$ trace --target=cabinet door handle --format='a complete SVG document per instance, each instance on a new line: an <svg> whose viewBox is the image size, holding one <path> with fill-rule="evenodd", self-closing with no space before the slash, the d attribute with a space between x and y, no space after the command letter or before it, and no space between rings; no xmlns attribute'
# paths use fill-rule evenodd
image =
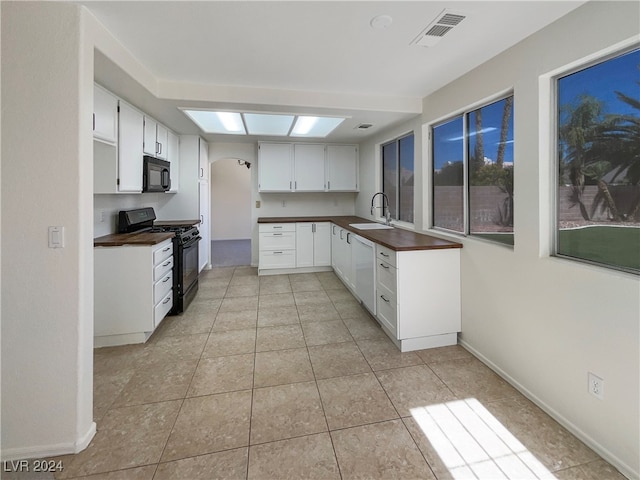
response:
<svg viewBox="0 0 640 480"><path fill-rule="evenodd" d="M335 235L335 230L336 226L334 225L332 225L332 234Z"/></svg>
<svg viewBox="0 0 640 480"><path fill-rule="evenodd" d="M171 299L172 298L168 297L161 303L165 304L168 303Z"/></svg>
<svg viewBox="0 0 640 480"><path fill-rule="evenodd" d="M165 283L172 277L168 276L163 280L163 283Z"/></svg>
<svg viewBox="0 0 640 480"><path fill-rule="evenodd" d="M352 233L348 232L347 233L347 239L346 237L347 244L351 244L350 239L350 234Z"/></svg>
<svg viewBox="0 0 640 480"><path fill-rule="evenodd" d="M380 266L388 270L390 268L382 263L380 263Z"/></svg>
<svg viewBox="0 0 640 480"><path fill-rule="evenodd" d="M163 266L167 266L170 265L171 261L168 261L164 263Z"/></svg>
<svg viewBox="0 0 640 480"><path fill-rule="evenodd" d="M275 254L273 255L278 254L283 254L283 251L274 251L273 253Z"/></svg>
<svg viewBox="0 0 640 480"><path fill-rule="evenodd" d="M390 299L389 301L387 298L386 299L384 295L380 295L380 299L381 297L386 303L390 303Z"/></svg>
<svg viewBox="0 0 640 480"><path fill-rule="evenodd" d="M203 177L204 175L203 168L200 168L200 177Z"/></svg>
<svg viewBox="0 0 640 480"><path fill-rule="evenodd" d="M383 256L387 258L389 258L389 255L384 253L385 252L380 252L380 255Z"/></svg>
<svg viewBox="0 0 640 480"><path fill-rule="evenodd" d="M273 233L273 236L283 236L283 233Z"/></svg>
<svg viewBox="0 0 640 480"><path fill-rule="evenodd" d="M312 224L312 233L315 233L316 231L316 224Z"/></svg>
<svg viewBox="0 0 640 480"><path fill-rule="evenodd" d="M162 252L170 251L169 250L173 247L167 247L163 249Z"/></svg>
<svg viewBox="0 0 640 480"><path fill-rule="evenodd" d="M200 215L200 222L201 224L204 223L203 215Z"/></svg>
<svg viewBox="0 0 640 480"><path fill-rule="evenodd" d="M280 226L273 226L273 229L281 229L284 227Z"/></svg>
<svg viewBox="0 0 640 480"><path fill-rule="evenodd" d="M290 180L290 185L289 189L292 190L292 183Z"/></svg>
<svg viewBox="0 0 640 480"><path fill-rule="evenodd" d="M343 238L343 234L344 230L341 230L340 233L340 240L344 239Z"/></svg>
<svg viewBox="0 0 640 480"><path fill-rule="evenodd" d="M95 119L96 117L94 112L93 117L92 123L93 127L92 128L94 132L95 130Z"/></svg>
<svg viewBox="0 0 640 480"><path fill-rule="evenodd" d="M330 181L328 181L328 190L332 189L331 188L330 185Z"/></svg>

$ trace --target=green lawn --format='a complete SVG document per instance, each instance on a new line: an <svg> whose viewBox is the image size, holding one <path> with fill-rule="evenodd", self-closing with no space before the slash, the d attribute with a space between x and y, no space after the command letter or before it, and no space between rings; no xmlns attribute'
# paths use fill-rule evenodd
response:
<svg viewBox="0 0 640 480"><path fill-rule="evenodd" d="M640 227L595 226L574 229L560 230L558 244L558 253L564 255L634 270L640 272Z"/></svg>

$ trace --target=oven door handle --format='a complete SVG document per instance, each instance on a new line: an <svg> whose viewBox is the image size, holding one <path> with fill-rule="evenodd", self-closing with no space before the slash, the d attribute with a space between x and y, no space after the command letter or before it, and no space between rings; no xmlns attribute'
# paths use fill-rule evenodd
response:
<svg viewBox="0 0 640 480"><path fill-rule="evenodd" d="M195 244L203 238L199 236L190 240L190 241L183 245L183 249L188 248L189 248Z"/></svg>

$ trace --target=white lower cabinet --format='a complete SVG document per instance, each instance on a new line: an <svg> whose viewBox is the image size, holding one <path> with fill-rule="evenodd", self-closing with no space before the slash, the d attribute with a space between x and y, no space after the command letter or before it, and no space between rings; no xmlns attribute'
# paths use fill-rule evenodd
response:
<svg viewBox="0 0 640 480"><path fill-rule="evenodd" d="M266 270L283 269L290 269L296 267L296 223L284 223L280 224L259 224L259 273Z"/></svg>
<svg viewBox="0 0 640 480"><path fill-rule="evenodd" d="M377 319L391 338L396 341L402 352L457 344L457 333L461 328L460 280L460 249L444 249L405 251L394 251L376 243L376 295Z"/></svg>
<svg viewBox="0 0 640 480"><path fill-rule="evenodd" d="M326 222L319 223L305 222L303 223L296 223L296 267L331 266L331 252L330 223Z"/></svg>
<svg viewBox="0 0 640 480"><path fill-rule="evenodd" d="M173 302L173 245L170 239L156 245L128 245L113 247L95 247L94 253L94 347L121 345L145 342L172 308Z"/></svg>
<svg viewBox="0 0 640 480"><path fill-rule="evenodd" d="M330 271L332 262L331 227L330 222L302 222L298 223L259 223L259 264L258 271L259 275L286 273L325 271Z"/></svg>
<svg viewBox="0 0 640 480"><path fill-rule="evenodd" d="M353 261L351 247L351 238L354 234L338 225L332 224L331 229L332 259L332 265L335 272L345 285L353 291L355 291L355 278L353 268Z"/></svg>

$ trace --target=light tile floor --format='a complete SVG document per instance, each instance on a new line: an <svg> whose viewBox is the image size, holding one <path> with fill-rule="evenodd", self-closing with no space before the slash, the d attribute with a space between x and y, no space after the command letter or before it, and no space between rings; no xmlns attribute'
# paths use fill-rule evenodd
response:
<svg viewBox="0 0 640 480"><path fill-rule="evenodd" d="M228 267L209 270L201 276L199 294L183 316L167 317L146 345L96 349L94 369L94 415L99 430L88 448L77 455L61 457L66 468L56 478L156 480L173 479L361 479L544 478L597 480L625 478L586 446L460 346L454 346L401 354L370 316L359 305L333 273L305 274L259 277L251 267Z"/></svg>

